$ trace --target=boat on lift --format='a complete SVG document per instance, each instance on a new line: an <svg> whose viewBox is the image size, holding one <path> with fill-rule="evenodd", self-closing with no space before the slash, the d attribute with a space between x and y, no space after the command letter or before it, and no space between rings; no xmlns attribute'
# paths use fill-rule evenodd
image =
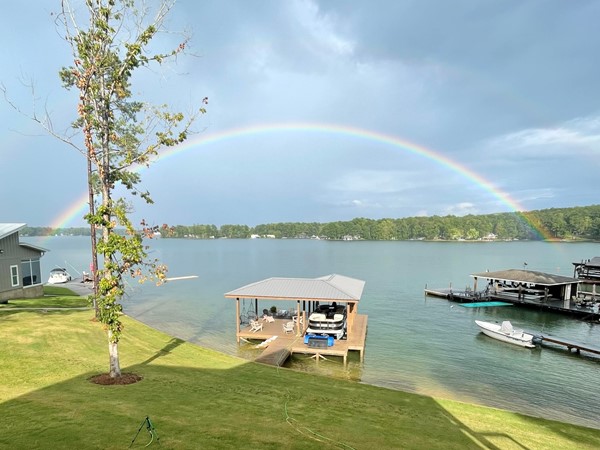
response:
<svg viewBox="0 0 600 450"><path fill-rule="evenodd" d="M347 314L345 305L337 305L335 301L331 304L319 305L316 310L309 315L308 322L308 327L305 334L324 335L330 335L337 339L342 339L346 332L346 322Z"/></svg>

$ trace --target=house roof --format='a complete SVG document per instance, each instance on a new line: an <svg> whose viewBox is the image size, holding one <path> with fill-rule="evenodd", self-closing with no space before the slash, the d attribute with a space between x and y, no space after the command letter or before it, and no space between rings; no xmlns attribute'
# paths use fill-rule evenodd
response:
<svg viewBox="0 0 600 450"><path fill-rule="evenodd" d="M19 245L22 247L28 248L39 252L44 253L49 251L51 250L41 247L28 243L24 242L20 242Z"/></svg>
<svg viewBox="0 0 600 450"><path fill-rule="evenodd" d="M578 280L574 278L540 272L530 270L511 269L492 272L486 272L471 274L472 277L477 278L483 278L504 281L527 283L531 283L539 285L548 285L546 286L578 283Z"/></svg>
<svg viewBox="0 0 600 450"><path fill-rule="evenodd" d="M17 232L26 226L26 223L0 223L0 239L2 239L9 235L13 234L13 233Z"/></svg>
<svg viewBox="0 0 600 450"><path fill-rule="evenodd" d="M270 278L241 287L225 294L225 298L246 298L292 300L304 300L350 302L358 302L361 298L365 282L364 281L335 274L331 274L320 278Z"/></svg>

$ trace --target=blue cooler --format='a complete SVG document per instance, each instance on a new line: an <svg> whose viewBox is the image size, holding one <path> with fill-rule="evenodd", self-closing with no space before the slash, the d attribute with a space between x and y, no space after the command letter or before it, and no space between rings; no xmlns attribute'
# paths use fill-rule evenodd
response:
<svg viewBox="0 0 600 450"><path fill-rule="evenodd" d="M324 335L308 334L304 336L304 343L311 347L323 348L330 347L334 345L334 337L332 336Z"/></svg>

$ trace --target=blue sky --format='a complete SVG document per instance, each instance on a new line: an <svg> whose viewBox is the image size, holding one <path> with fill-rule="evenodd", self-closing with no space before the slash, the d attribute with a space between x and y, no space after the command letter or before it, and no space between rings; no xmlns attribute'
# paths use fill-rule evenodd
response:
<svg viewBox="0 0 600 450"><path fill-rule="evenodd" d="M246 127L264 130L187 146L185 150L160 159L142 174L144 187L149 190L156 204L149 206L134 201L134 218L157 224L247 224L349 220L355 217L396 218L421 215L478 214L510 211L516 204L527 210L596 204L600 166L600 110L599 105L600 3L595 1L372 1L213 1L177 0L164 26L169 30L153 42L160 49L178 44L178 31L191 32L190 52L176 61L137 74L133 90L143 100L168 104L184 112L199 107L204 96L209 98L208 113L196 123L194 141ZM85 193L85 160L76 150L49 136L26 116L47 113L60 131L74 118L76 97L61 88L57 71L70 63L69 48L54 24L60 0L37 2L7 2L0 18L0 79L10 98L25 114L18 114L5 102L0 102L0 158L3 176L0 194L0 222L25 222L32 226L51 225ZM407 149L339 132L271 131L279 125L304 123L352 128L385 135L434 152L488 182L504 199L448 166ZM85 224L79 214L64 225L79 226Z"/></svg>

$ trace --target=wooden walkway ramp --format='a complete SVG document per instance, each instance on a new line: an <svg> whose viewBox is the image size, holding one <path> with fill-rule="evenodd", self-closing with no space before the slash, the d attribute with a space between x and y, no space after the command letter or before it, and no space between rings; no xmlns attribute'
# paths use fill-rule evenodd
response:
<svg viewBox="0 0 600 450"><path fill-rule="evenodd" d="M291 348L294 344L295 339L287 339L280 336L276 340L270 343L255 360L255 362L276 366L282 366L291 353Z"/></svg>

